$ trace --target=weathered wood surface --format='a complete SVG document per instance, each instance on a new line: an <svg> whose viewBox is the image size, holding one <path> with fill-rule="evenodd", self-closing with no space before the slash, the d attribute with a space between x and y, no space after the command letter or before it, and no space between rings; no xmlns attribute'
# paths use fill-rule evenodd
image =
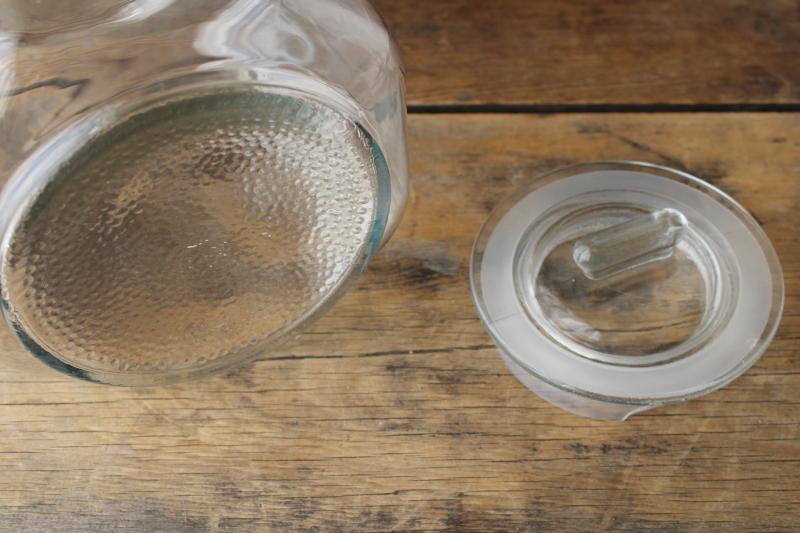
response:
<svg viewBox="0 0 800 533"><path fill-rule="evenodd" d="M148 390L115 389L68 381L43 381L10 371L0 373L0 531L200 531L433 530L788 531L800 525L800 140L800 114L703 114L497 115L411 116L409 132L415 191L402 227L354 290L298 341L252 365L198 383ZM782 259L787 285L787 309L776 340L753 370L723 390L691 402L646 413L623 423L591 422L552 407L524 389L505 368L477 319L469 293L466 262L474 234L492 206L522 179L564 164L601 158L639 159L688 169L735 195L764 225Z"/></svg>
<svg viewBox="0 0 800 533"><path fill-rule="evenodd" d="M800 103L800 4L795 0L772 0L764 3L744 0L599 1L595 0L435 0L419 2L388 0L373 1L402 47L408 76L409 103L413 105L490 104L556 105L567 104L681 104Z"/></svg>

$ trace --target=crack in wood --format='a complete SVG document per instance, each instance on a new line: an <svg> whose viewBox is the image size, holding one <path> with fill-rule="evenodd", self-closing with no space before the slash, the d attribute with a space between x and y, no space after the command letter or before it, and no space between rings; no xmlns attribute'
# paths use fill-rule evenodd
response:
<svg viewBox="0 0 800 533"><path fill-rule="evenodd" d="M72 96L77 98L89 82L87 78L72 80L59 77L41 81L23 87L12 89L6 92L4 96L8 97L12 97L43 88L52 87L63 90L72 87L77 87Z"/></svg>

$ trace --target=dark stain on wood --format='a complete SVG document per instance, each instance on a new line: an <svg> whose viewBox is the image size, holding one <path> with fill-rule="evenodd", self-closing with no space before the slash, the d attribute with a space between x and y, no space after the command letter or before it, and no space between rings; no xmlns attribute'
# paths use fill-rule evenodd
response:
<svg viewBox="0 0 800 533"><path fill-rule="evenodd" d="M664 439L654 442L650 442L641 438L629 438L619 443L603 443L600 447L602 454L607 455L621 454L627 456L634 454L662 455L668 452L671 446L670 442Z"/></svg>
<svg viewBox="0 0 800 533"><path fill-rule="evenodd" d="M702 179L715 185L720 186L723 180L728 177L728 173L721 161L717 160L713 160L697 165L693 165L690 171L690 173Z"/></svg>
<svg viewBox="0 0 800 533"><path fill-rule="evenodd" d="M682 161L669 155L665 152L652 147L639 140L635 140L623 135L612 133L607 133L611 136L640 152L649 156L654 156L658 158L660 162L678 170L686 171L687 169Z"/></svg>
<svg viewBox="0 0 800 533"><path fill-rule="evenodd" d="M574 442L576 443L571 443L567 445L567 449L568 449L579 455L583 455L587 454L592 451L591 447L585 444L578 442Z"/></svg>

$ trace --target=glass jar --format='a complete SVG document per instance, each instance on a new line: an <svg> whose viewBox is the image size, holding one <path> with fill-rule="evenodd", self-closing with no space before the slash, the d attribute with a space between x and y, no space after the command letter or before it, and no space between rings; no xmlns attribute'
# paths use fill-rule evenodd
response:
<svg viewBox="0 0 800 533"><path fill-rule="evenodd" d="M31 354L50 367L86 380L119 385L150 385L203 374L249 360L269 350L330 307L360 273L399 223L407 193L403 76L396 47L375 11L363 0L95 0L80 2L14 0L3 3L0 19L0 250L3 315L0 355L30 368Z"/></svg>

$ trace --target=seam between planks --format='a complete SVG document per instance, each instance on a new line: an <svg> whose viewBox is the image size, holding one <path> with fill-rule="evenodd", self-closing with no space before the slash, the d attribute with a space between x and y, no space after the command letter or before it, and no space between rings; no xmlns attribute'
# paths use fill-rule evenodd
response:
<svg viewBox="0 0 800 533"><path fill-rule="evenodd" d="M522 104L430 105L409 105L407 109L409 114L488 114L492 113L513 114L558 114L581 113L666 113L670 112L681 113L687 112L714 113L764 112L765 113L800 112L800 103L742 103L720 104L665 104Z"/></svg>

